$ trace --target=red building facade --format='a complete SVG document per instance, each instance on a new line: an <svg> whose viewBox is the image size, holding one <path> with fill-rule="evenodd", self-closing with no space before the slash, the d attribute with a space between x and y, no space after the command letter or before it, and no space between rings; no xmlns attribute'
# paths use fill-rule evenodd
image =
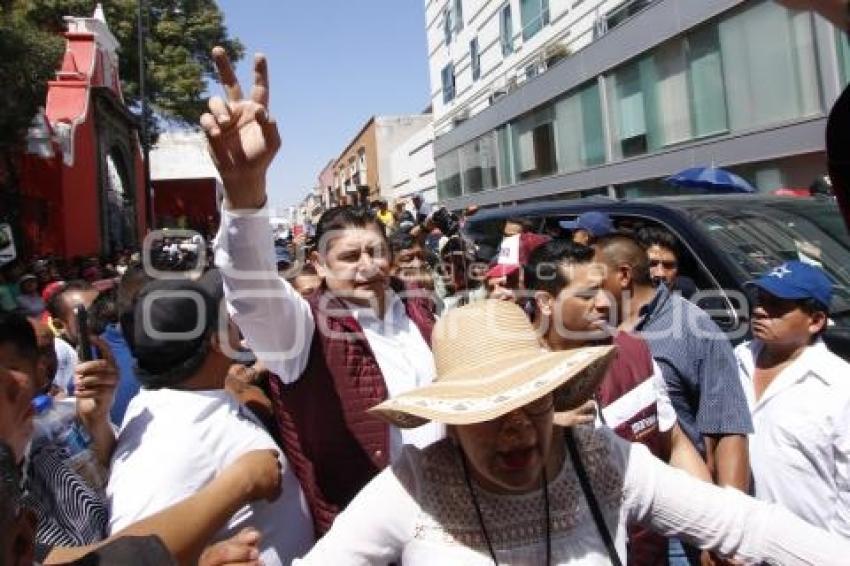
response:
<svg viewBox="0 0 850 566"><path fill-rule="evenodd" d="M27 255L55 255L67 257L109 254L140 245L145 233L145 200L142 162L136 119L125 106L119 83L117 50L119 46L98 8L92 18L68 18L67 48L55 80L49 82L44 113L35 119L28 141L28 150L20 157L20 182L21 204L19 225L25 239L21 246Z"/></svg>

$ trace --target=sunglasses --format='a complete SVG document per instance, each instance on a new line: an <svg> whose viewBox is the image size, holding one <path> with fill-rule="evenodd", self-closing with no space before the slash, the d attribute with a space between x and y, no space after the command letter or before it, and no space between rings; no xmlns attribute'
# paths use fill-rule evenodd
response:
<svg viewBox="0 0 850 566"><path fill-rule="evenodd" d="M679 264L675 261L669 260L660 260L654 259L656 260L649 260L649 264L650 268L661 266L665 269L672 269L676 268Z"/></svg>

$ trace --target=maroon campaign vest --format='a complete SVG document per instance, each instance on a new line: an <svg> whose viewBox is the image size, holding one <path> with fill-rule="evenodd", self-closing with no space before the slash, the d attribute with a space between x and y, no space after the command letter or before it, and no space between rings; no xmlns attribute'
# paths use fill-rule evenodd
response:
<svg viewBox="0 0 850 566"><path fill-rule="evenodd" d="M602 409L615 401L624 397L651 378L653 374L653 366L651 354L647 344L642 339L624 332L618 332L613 341L617 348L617 356L612 362L606 375L597 393L597 401ZM629 406L629 417L618 423L610 423L611 428L621 437L628 441L643 443L659 459L665 459L663 438L659 429L657 403L653 398L648 404L644 399L636 400L633 407ZM666 538L641 527L630 525L628 529L629 542L627 563L645 566L666 565L668 545Z"/></svg>
<svg viewBox="0 0 850 566"><path fill-rule="evenodd" d="M366 411L387 398L388 394L384 378L360 326L342 301L322 287L308 298L316 324L307 365L299 379L287 386L274 377L269 383L270 395L274 408L279 438L286 456L300 482L313 517L316 536L326 533L336 516L373 477L389 464L389 425ZM407 314L429 344L434 321L430 299L423 294L402 299ZM391 286L396 293L406 290L400 281L392 279Z"/></svg>

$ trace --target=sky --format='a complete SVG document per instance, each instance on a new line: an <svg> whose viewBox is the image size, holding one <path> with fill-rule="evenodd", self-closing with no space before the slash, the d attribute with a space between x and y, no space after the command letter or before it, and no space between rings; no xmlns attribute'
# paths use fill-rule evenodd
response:
<svg viewBox="0 0 850 566"><path fill-rule="evenodd" d="M429 86L424 0L218 0L229 34L240 39L246 48L245 58L237 65L237 74L247 95L253 80L252 65L254 52L265 52L269 63L271 114L277 119L284 144L270 169L268 183L270 204L278 206L297 204L316 183L317 176L324 166L344 149L371 116L419 113L428 106ZM221 94L221 87L213 87L213 94Z"/></svg>

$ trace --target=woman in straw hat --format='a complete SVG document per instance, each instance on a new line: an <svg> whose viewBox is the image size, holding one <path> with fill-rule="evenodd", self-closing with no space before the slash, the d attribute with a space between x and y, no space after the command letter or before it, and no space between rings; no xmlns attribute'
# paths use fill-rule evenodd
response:
<svg viewBox="0 0 850 566"><path fill-rule="evenodd" d="M558 353L542 350L524 312L514 304L491 300L450 311L434 328L433 345L438 375L434 383L380 404L373 410L397 426L416 426L428 420L449 424L449 437L425 449L407 447L401 459L370 482L337 519L330 531L300 563L305 564L534 564L619 564L625 554L625 524L638 521L665 535L681 537L697 545L743 561L782 564L840 564L850 555L850 542L816 528L779 507L756 501L740 492L703 483L654 459L643 445L627 443L605 428L579 427L564 429L553 426L553 412L578 405L591 396L615 351L609 345Z"/></svg>

